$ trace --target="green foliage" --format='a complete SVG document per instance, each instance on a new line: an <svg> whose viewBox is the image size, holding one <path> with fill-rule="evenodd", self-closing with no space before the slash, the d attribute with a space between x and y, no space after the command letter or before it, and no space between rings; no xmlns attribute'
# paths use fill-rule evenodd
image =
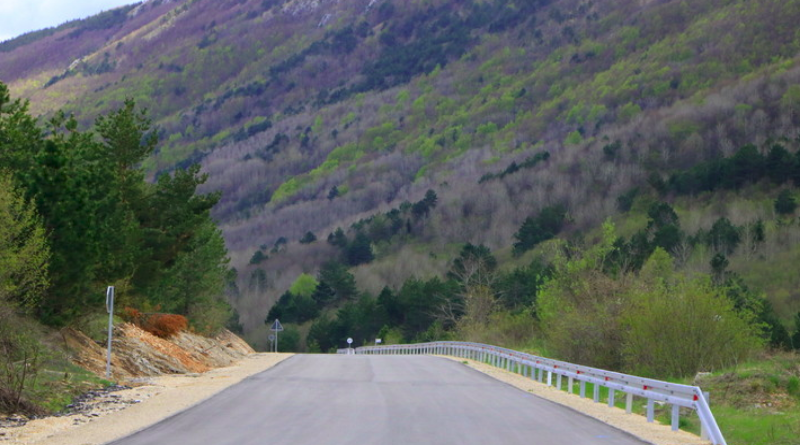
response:
<svg viewBox="0 0 800 445"><path fill-rule="evenodd" d="M301 352L301 338L300 331L294 326L290 325L286 325L283 331L278 334L278 352Z"/></svg>
<svg viewBox="0 0 800 445"><path fill-rule="evenodd" d="M544 207L537 217L528 217L523 223L518 232L514 234L514 238L518 241L514 243L514 250L515 254L520 254L534 247L538 244L554 237L560 232L566 221L566 211L563 206L559 205Z"/></svg>
<svg viewBox="0 0 800 445"><path fill-rule="evenodd" d="M778 196L774 202L774 208L777 214L786 216L794 214L797 208L797 203L791 191L787 189L780 191Z"/></svg>
<svg viewBox="0 0 800 445"><path fill-rule="evenodd" d="M359 231L352 242L348 246L345 252L345 259L349 265L354 266L371 262L375 258L372 249L371 241L365 233Z"/></svg>
<svg viewBox="0 0 800 445"><path fill-rule="evenodd" d="M707 236L707 244L717 252L727 255L731 255L735 250L741 241L741 237L739 229L732 224L727 218L719 218L713 225Z"/></svg>
<svg viewBox="0 0 800 445"><path fill-rule="evenodd" d="M538 297L539 305L538 313L547 339L548 348L558 357L568 361L609 369L621 369L623 362L620 348L623 329L621 315L628 304L623 280L614 279L603 272L607 260L614 249L615 234L613 225L606 222L602 241L585 252L572 252L569 259L560 251L553 264L554 268L553 277L545 284Z"/></svg>
<svg viewBox="0 0 800 445"><path fill-rule="evenodd" d="M564 142L565 145L577 145L583 142L583 138L582 134L578 131L574 131L570 133L569 133L566 138Z"/></svg>
<svg viewBox="0 0 800 445"><path fill-rule="evenodd" d="M630 211L633 205L634 201L638 195L640 191L639 187L634 187L629 190L621 195L617 198L617 207L620 212L626 212Z"/></svg>
<svg viewBox="0 0 800 445"><path fill-rule="evenodd" d="M614 250L615 238L612 225L606 225L602 242L584 252L571 253L570 258L559 257L553 279L547 283L540 296L540 315L550 348L561 358L607 369L622 369L644 375L677 376L691 375L699 370L718 369L742 360L761 347L761 325L756 322L756 314L746 308L736 309L733 301L722 288L714 286L708 277L685 277L675 273L670 256L662 248L656 248L637 276L627 276L623 279L614 279L604 272L606 261Z"/></svg>
<svg viewBox="0 0 800 445"><path fill-rule="evenodd" d="M552 276L553 268L541 258L536 258L527 266L516 268L508 272L499 274L494 287L497 294L498 302L506 309L515 312L529 311L533 316L537 316L538 295L543 285Z"/></svg>
<svg viewBox="0 0 800 445"><path fill-rule="evenodd" d="M624 314L625 331L623 352L625 368L640 375L657 375L677 377L690 375L702 370L716 370L742 361L761 346L759 325L754 322L754 314L735 310L732 301L707 279L670 278L657 276L657 281L645 290L633 291L631 306Z"/></svg>
<svg viewBox="0 0 800 445"><path fill-rule="evenodd" d="M497 268L497 260L492 254L490 249L483 245L476 246L470 243L468 243L463 246L459 255L453 262L451 269L447 272L447 277L458 282L466 288L474 286L486 286L492 282L494 273Z"/></svg>
<svg viewBox="0 0 800 445"><path fill-rule="evenodd" d="M8 223L27 224L25 253L3 249L2 255L28 256L27 265L31 267L38 261L39 278L34 278L33 269L19 269L20 278L28 280L25 293L43 296L35 314L46 323L60 325L72 322L85 313L102 307L102 289L109 284L118 284L119 297L128 304L141 307L159 307L188 317L198 331L213 332L224 326L230 316L230 307L222 300L228 276L227 253L221 234L210 218L210 210L219 199L219 194L197 195L196 190L208 177L199 173L199 165L160 176L156 184L145 183L141 162L156 149L157 138L146 115L129 99L117 110L97 119L94 131L79 132L76 119L57 112L42 132L28 115L25 106L9 99L6 88L1 86L0 98L0 155L19 185L19 191L35 205L44 225L50 229L49 290L42 292L49 278L44 274L47 257L43 231L32 225L34 213L19 207ZM9 186L7 190L13 194L18 190ZM37 254L35 239L40 245Z"/></svg>
<svg viewBox="0 0 800 445"><path fill-rule="evenodd" d="M289 290L293 295L300 296L309 297L312 295L318 284L317 280L312 276L304 273L300 274L291 286Z"/></svg>
<svg viewBox="0 0 800 445"><path fill-rule="evenodd" d="M502 179L508 175L514 174L523 169L528 169L534 167L541 162L546 161L550 158L550 153L545 151L527 158L522 162L518 164L516 162L512 162L507 168L500 172L484 174L478 181L480 183L495 179Z"/></svg>
<svg viewBox="0 0 800 445"><path fill-rule="evenodd" d="M317 239L316 235L312 232L311 231L307 231L304 235L299 241L302 244L309 244L315 242Z"/></svg>
<svg viewBox="0 0 800 445"><path fill-rule="evenodd" d="M42 410L29 400L32 395L29 390L35 386L46 357L45 348L31 329L30 325L17 318L10 309L5 301L0 301L0 412L12 413L25 412L32 414L43 414Z"/></svg>
<svg viewBox="0 0 800 445"><path fill-rule="evenodd" d="M319 275L320 286L324 284L330 288L336 299L341 300L347 300L354 299L357 294L357 288L354 276L348 271L346 266L336 261L329 261L324 264L320 270Z"/></svg>
<svg viewBox="0 0 800 445"><path fill-rule="evenodd" d="M268 255L264 254L262 250L257 250L250 259L249 264L255 265L259 264L269 258Z"/></svg>
<svg viewBox="0 0 800 445"><path fill-rule="evenodd" d="M320 311L316 301L309 295L295 294L290 291L288 291L283 294L275 305L270 310L267 316L264 320L265 324L271 325L277 319L281 320L285 323L303 323L313 319L318 316Z"/></svg>
<svg viewBox="0 0 800 445"><path fill-rule="evenodd" d="M26 311L36 308L48 286L48 262L50 254L46 239L45 231L38 218L34 207L23 199L20 192L9 177L0 171L0 234L0 310L6 307L15 307Z"/></svg>

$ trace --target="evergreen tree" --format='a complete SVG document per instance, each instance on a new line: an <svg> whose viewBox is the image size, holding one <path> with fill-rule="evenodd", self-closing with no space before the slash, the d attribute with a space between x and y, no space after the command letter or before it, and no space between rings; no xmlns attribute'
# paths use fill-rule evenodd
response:
<svg viewBox="0 0 800 445"><path fill-rule="evenodd" d="M336 300L336 292L324 281L320 281L316 288L311 296L317 303L319 306L323 306L327 304L331 303Z"/></svg>
<svg viewBox="0 0 800 445"><path fill-rule="evenodd" d="M447 275L448 278L458 281L462 286L467 287L475 285L491 285L494 280L493 276L497 267L497 260L492 254L490 249L483 245L476 246L470 243L466 243L462 248L458 258L453 263L453 265Z"/></svg>
<svg viewBox="0 0 800 445"><path fill-rule="evenodd" d="M345 265L337 261L327 261L321 268L319 274L319 279L320 283L324 283L331 288L334 293L336 300L344 300L353 299L357 293L357 288L354 276L350 273Z"/></svg>
<svg viewBox="0 0 800 445"><path fill-rule="evenodd" d="M794 160L792 155L780 144L773 144L766 158L765 166L767 174L771 181L775 184L779 185L791 179L792 174L794 167Z"/></svg>
<svg viewBox="0 0 800 445"><path fill-rule="evenodd" d="M341 228L337 228L335 231L328 236L327 241L330 244L341 249L345 249L348 245L348 241L346 236L344 232Z"/></svg>
<svg viewBox="0 0 800 445"><path fill-rule="evenodd" d="M794 349L800 350L800 311L795 315L794 319L795 331L791 338L791 342Z"/></svg>
<svg viewBox="0 0 800 445"><path fill-rule="evenodd" d="M347 263L351 266L355 266L371 262L374 258L374 253L373 255L370 239L362 232L358 232L356 235L354 240L347 246L346 255Z"/></svg>
<svg viewBox="0 0 800 445"><path fill-rule="evenodd" d="M311 231L307 231L304 235L299 241L302 244L309 244L315 242L317 239L316 235L312 232Z"/></svg>
<svg viewBox="0 0 800 445"><path fill-rule="evenodd" d="M521 254L538 244L554 237L560 232L565 222L566 212L564 208L559 205L544 207L536 218L529 217L524 221L518 232L514 234L514 238L518 240L514 244L514 250L515 254Z"/></svg>
<svg viewBox="0 0 800 445"><path fill-rule="evenodd" d="M728 219L723 217L717 220L712 227L707 236L707 244L712 247L715 251L725 255L730 255L734 252L741 240L740 230L735 226Z"/></svg>
<svg viewBox="0 0 800 445"><path fill-rule="evenodd" d="M340 194L339 190L337 186L333 186L329 191L327 198L328 200L332 200L339 196Z"/></svg>
<svg viewBox="0 0 800 445"><path fill-rule="evenodd" d="M780 192L778 196L774 202L774 208L776 212L780 215L793 215L797 208L797 203L790 189L785 189Z"/></svg>

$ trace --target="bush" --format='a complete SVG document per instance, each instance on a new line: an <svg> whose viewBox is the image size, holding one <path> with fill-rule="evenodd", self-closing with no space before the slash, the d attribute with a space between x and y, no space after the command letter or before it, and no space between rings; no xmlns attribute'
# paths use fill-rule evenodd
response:
<svg viewBox="0 0 800 445"><path fill-rule="evenodd" d="M647 283L632 288L630 303L623 316L624 334L622 340L624 369L637 374L664 377L681 377L693 375L700 371L712 371L741 362L762 346L760 324L756 322L756 315L746 310L737 311L731 298L726 295L723 289L714 286L708 277L693 278L671 277L671 264L666 253L658 249L645 266L641 274L651 276ZM653 272L656 263L667 264L661 268L664 272Z"/></svg>
<svg viewBox="0 0 800 445"><path fill-rule="evenodd" d="M41 368L45 360L46 351L28 322L16 316L8 306L0 301L0 412L7 413L44 414L43 410L35 405L30 399L31 388L35 386Z"/></svg>
<svg viewBox="0 0 800 445"><path fill-rule="evenodd" d="M188 321L185 316L174 314L152 314L146 317L140 326L142 329L161 338L169 338L188 328Z"/></svg>

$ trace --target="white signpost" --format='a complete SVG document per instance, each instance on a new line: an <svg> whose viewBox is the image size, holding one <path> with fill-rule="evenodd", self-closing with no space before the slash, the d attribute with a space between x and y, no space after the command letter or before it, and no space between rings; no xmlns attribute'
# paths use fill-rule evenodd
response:
<svg viewBox="0 0 800 445"><path fill-rule="evenodd" d="M274 352L278 353L278 332L285 330L277 318L270 329L271 331L275 332L274 341ZM271 341L272 340L272 336L270 336Z"/></svg>
<svg viewBox="0 0 800 445"><path fill-rule="evenodd" d="M108 286L106 296L106 308L109 315L108 332L107 359L106 374L106 378L109 379L111 378L111 362L112 340L113 318L114 297L115 287L113 286Z"/></svg>

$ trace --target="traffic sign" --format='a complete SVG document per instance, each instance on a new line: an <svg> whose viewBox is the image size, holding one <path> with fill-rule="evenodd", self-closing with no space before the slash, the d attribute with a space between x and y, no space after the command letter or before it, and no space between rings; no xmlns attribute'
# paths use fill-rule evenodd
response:
<svg viewBox="0 0 800 445"><path fill-rule="evenodd" d="M352 338L348 338L347 341L348 344L352 344L353 343L353 339Z"/></svg>
<svg viewBox="0 0 800 445"><path fill-rule="evenodd" d="M284 330L283 326L281 324L277 318L270 329L270 330L275 332L279 332Z"/></svg>

